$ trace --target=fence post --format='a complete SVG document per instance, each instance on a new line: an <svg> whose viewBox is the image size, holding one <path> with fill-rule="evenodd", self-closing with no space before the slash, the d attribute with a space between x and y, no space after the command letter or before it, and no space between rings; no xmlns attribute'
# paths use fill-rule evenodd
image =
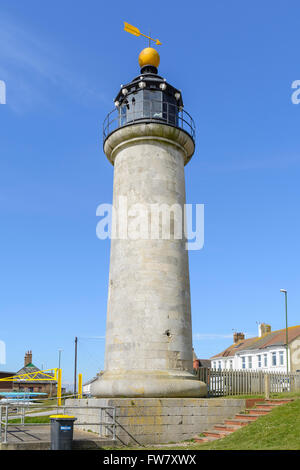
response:
<svg viewBox="0 0 300 470"><path fill-rule="evenodd" d="M25 422L25 403L24 405L21 409L21 424L23 424L24 426Z"/></svg>
<svg viewBox="0 0 300 470"><path fill-rule="evenodd" d="M2 442L7 443L7 435L8 419L8 406L7 404L5 411L5 420L4 437L4 441Z"/></svg>
<svg viewBox="0 0 300 470"><path fill-rule="evenodd" d="M267 372L264 376L264 382L265 394L265 398L267 401L270 397L270 377L268 373Z"/></svg>
<svg viewBox="0 0 300 470"><path fill-rule="evenodd" d="M113 440L116 440L116 409L114 406L113 411Z"/></svg>
<svg viewBox="0 0 300 470"><path fill-rule="evenodd" d="M79 373L78 378L78 399L82 399L82 391L83 393L82 384L82 373Z"/></svg>
<svg viewBox="0 0 300 470"><path fill-rule="evenodd" d="M57 372L58 372L57 383L57 405L60 407L62 404L61 397L62 379L62 372L60 368L59 368Z"/></svg>

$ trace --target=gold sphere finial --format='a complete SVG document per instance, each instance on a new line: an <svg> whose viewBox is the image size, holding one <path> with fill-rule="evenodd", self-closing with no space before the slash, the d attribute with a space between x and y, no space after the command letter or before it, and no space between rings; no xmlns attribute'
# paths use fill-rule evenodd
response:
<svg viewBox="0 0 300 470"><path fill-rule="evenodd" d="M156 50L156 49L150 47L146 47L148 48L143 49L139 55L139 64L141 68L147 65L150 65L155 67L158 68L160 62L160 58L159 54Z"/></svg>

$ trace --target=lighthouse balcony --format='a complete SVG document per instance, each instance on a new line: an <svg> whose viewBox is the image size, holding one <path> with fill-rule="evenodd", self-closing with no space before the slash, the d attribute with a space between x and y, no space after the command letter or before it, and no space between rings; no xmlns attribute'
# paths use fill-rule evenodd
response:
<svg viewBox="0 0 300 470"><path fill-rule="evenodd" d="M156 99L144 97L141 100L139 94L132 94L120 104L116 103L116 106L106 117L103 124L103 142L115 131L122 127L129 126L140 123L151 123L155 122L178 128L185 132L195 141L195 124L193 118L182 107L168 101L159 97Z"/></svg>

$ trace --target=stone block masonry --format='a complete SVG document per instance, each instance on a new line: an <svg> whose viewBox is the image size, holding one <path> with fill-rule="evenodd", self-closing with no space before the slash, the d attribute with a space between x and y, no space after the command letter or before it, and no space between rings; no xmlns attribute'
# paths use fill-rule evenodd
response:
<svg viewBox="0 0 300 470"><path fill-rule="evenodd" d="M74 426L80 429L100 433L100 425L95 424L78 426L80 422L95 423L100 422L100 410L91 407L111 406L116 408L116 421L117 425L116 432L118 444L131 445L159 444L184 441L192 438L199 433L212 429L214 425L223 423L225 419L231 418L245 408L245 399L208 398L131 398L94 398L80 400L70 399L66 400L66 413L75 415L77 419ZM76 409L77 405L85 408ZM108 431L105 437L109 437Z"/></svg>
<svg viewBox="0 0 300 470"><path fill-rule="evenodd" d="M111 246L106 335L105 361L104 374L91 384L91 392L94 397L162 398L185 397L204 397L207 393L206 384L198 380L193 373L191 309L188 252L186 248L184 209L186 203L184 166L193 155L195 146L192 137L182 129L158 121L135 124L118 128L105 139L104 150L107 157L114 165L114 178L112 226L116 228L117 236L111 240ZM159 213L155 224L151 213L153 206L167 209L171 213L168 218ZM136 217L141 205L146 211L146 216ZM140 238L141 229L146 231ZM166 231L169 236L162 236ZM179 228L180 236L175 228Z"/></svg>

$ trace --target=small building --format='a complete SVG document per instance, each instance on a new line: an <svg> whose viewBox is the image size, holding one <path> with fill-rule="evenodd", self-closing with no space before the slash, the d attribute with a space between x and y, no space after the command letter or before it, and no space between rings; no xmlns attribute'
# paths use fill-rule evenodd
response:
<svg viewBox="0 0 300 470"><path fill-rule="evenodd" d="M11 381L3 381L3 379L14 376L16 372L12 372L0 371L0 392L8 392L12 391L13 387L13 382Z"/></svg>
<svg viewBox="0 0 300 470"><path fill-rule="evenodd" d="M211 360L209 359L198 359L193 347L193 369L196 370L200 368L200 367L211 368Z"/></svg>
<svg viewBox="0 0 300 470"><path fill-rule="evenodd" d="M83 394L86 395L91 395L91 386L102 374L103 376L104 371L100 371L96 376L89 380L85 383L83 385Z"/></svg>
<svg viewBox="0 0 300 470"><path fill-rule="evenodd" d="M89 380L84 384L83 385L83 394L86 395L90 395L91 393L91 384L97 380L99 378L96 376Z"/></svg>
<svg viewBox="0 0 300 470"><path fill-rule="evenodd" d="M286 353L286 329L271 331L271 326L263 323L258 326L258 336L251 338L245 338L245 334L241 332L234 333L233 338L233 344L221 352L211 357L212 367L214 369L252 370L270 372L286 372L287 368ZM289 372L300 372L300 325L288 328L288 368Z"/></svg>
<svg viewBox="0 0 300 470"><path fill-rule="evenodd" d="M32 351L27 351L24 358L24 365L15 375L19 376L20 375L28 374L37 373L33 380L20 379L16 379L13 383L13 391L37 392L40 393L47 393L48 396L57 396L57 382L46 377L42 374L38 372L42 371L32 363ZM51 375L49 371L46 375Z"/></svg>

